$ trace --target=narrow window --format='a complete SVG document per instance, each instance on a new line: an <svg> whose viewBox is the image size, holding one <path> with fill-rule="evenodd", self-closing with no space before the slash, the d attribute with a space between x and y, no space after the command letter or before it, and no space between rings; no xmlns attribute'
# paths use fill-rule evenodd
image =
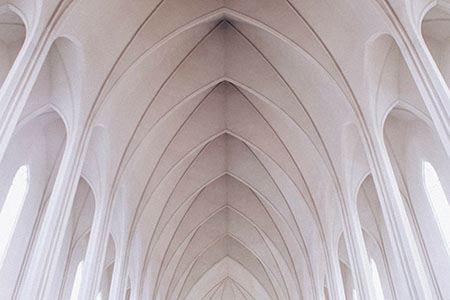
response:
<svg viewBox="0 0 450 300"><path fill-rule="evenodd" d="M73 284L70 300L78 300L79 292L80 292L81 284L83 269L84 262L82 260L78 265L76 272L75 278Z"/></svg>
<svg viewBox="0 0 450 300"><path fill-rule="evenodd" d="M102 300L102 292L101 291L97 294L96 299L97 300Z"/></svg>
<svg viewBox="0 0 450 300"><path fill-rule="evenodd" d="M380 300L384 299L384 297L381 282L378 270L376 263L372 257L371 260L371 266L372 276L375 287L374 286L375 290L376 296L375 298Z"/></svg>
<svg viewBox="0 0 450 300"><path fill-rule="evenodd" d="M18 169L14 177L0 212L0 264L1 266L5 257L18 220L27 194L29 183L29 172L28 167L24 165Z"/></svg>
<svg viewBox="0 0 450 300"><path fill-rule="evenodd" d="M426 191L435 217L442 236L445 242L447 247L447 251L450 251L450 206L447 199L439 178L433 166L428 162L423 162L423 174L425 186Z"/></svg>

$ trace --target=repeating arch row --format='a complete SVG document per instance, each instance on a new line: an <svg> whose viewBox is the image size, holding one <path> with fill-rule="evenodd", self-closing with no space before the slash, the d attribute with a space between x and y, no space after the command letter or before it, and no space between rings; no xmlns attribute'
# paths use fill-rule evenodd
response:
<svg viewBox="0 0 450 300"><path fill-rule="evenodd" d="M137 1L125 4L122 0L98 1L59 1L41 0L32 7L19 0L6 4L7 12L0 17L0 77L0 197L7 195L16 170L25 164L29 170L29 188L0 269L0 293L12 299L68 299L77 293L79 299L314 299L376 299L446 299L450 290L447 280L450 257L446 242L424 166L431 168L442 195L448 192L449 124L447 47L445 25L449 16L447 1L365 0L361 1L291 1L177 0ZM116 19L121 21L120 29L110 30Z"/></svg>

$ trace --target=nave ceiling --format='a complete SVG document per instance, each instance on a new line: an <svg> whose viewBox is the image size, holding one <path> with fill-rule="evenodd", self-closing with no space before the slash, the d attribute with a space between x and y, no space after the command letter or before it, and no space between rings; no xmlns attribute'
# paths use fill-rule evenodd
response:
<svg viewBox="0 0 450 300"><path fill-rule="evenodd" d="M53 150L48 157L58 157L65 148L56 142L80 143L84 160L80 168L85 188L92 190L91 207L111 207L111 234L116 251L121 251L132 285L138 292L137 299L322 299L324 287L331 289L325 278L332 270L333 253L342 250L341 264L349 266L351 262L340 240L346 225L342 221L344 201L363 212L365 233L376 242L381 242L381 235L368 218L380 218L381 212L362 201L355 203L360 187L371 181L365 136L370 129L383 134L385 121L391 110L401 101L401 108L413 111L428 123L430 117L396 44L397 37L380 0L247 0L169 0L147 1L100 0L94 1L68 0L59 2L61 14L52 26L54 41L19 121L19 127L28 130L27 124L43 112L49 117L43 128L65 129L65 133L55 133L59 139L48 138ZM41 30L43 25L38 22L58 1L42 0L33 7L26 1L16 1L26 23L27 31ZM427 2L395 0L393 7L405 7L417 19ZM90 216L81 219L83 230L77 230L77 241L89 235ZM399 113L396 120L409 124L416 122ZM368 188L364 197L370 198L377 192ZM81 204L75 204L76 214L82 215Z"/></svg>

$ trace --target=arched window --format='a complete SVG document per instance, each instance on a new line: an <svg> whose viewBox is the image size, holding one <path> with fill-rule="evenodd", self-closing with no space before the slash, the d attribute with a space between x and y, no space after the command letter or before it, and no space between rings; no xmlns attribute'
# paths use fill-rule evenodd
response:
<svg viewBox="0 0 450 300"><path fill-rule="evenodd" d="M97 295L95 300L102 300L102 292L100 291Z"/></svg>
<svg viewBox="0 0 450 300"><path fill-rule="evenodd" d="M80 290L82 277L83 269L84 262L82 260L78 265L76 272L75 278L73 284L70 300L78 300L78 298Z"/></svg>
<svg viewBox="0 0 450 300"><path fill-rule="evenodd" d="M376 263L372 257L371 260L371 266L372 276L374 284L375 292L376 299L380 300L384 299L383 291L379 274L378 269Z"/></svg>
<svg viewBox="0 0 450 300"><path fill-rule="evenodd" d="M423 175L424 179L425 187L432 209L440 230L442 236L445 241L447 246L447 250L450 254L450 206L447 198L444 191L437 173L432 165L428 162L423 162Z"/></svg>
<svg viewBox="0 0 450 300"><path fill-rule="evenodd" d="M6 254L18 220L28 191L29 183L29 173L28 166L24 165L18 169L14 177L0 212L0 265L1 267Z"/></svg>

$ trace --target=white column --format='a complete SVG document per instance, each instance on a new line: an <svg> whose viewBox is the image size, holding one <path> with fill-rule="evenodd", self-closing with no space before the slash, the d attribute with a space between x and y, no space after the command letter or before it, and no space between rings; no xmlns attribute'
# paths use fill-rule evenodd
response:
<svg viewBox="0 0 450 300"><path fill-rule="evenodd" d="M6 150L20 116L30 94L53 41L52 36L53 30L67 7L64 0L51 0L46 2L45 8L39 15L39 19L33 20L27 29L25 41L12 66L4 82L0 89L0 162Z"/></svg>
<svg viewBox="0 0 450 300"><path fill-rule="evenodd" d="M16 127L16 125L21 115L23 109L27 101L50 48L50 45L42 41L37 37L32 36L26 40L7 76L3 84L0 89L0 161L1 161Z"/></svg>
<svg viewBox="0 0 450 300"><path fill-rule="evenodd" d="M16 127L16 125L22 112L38 74L44 60L44 58L38 62L35 62L35 72L32 73L33 76L26 76L26 70L28 65L32 64L31 53L33 52L35 45L28 42L24 47L18 56L5 81L0 90L0 161L1 161ZM28 80L21 82L24 77Z"/></svg>
<svg viewBox="0 0 450 300"><path fill-rule="evenodd" d="M439 69L422 37L420 28L417 28L417 24L411 24L409 17L406 21L401 22L391 8L386 6L385 2L383 2L383 7L386 13L390 18L398 36L397 42L404 58L409 69L433 121L439 136L447 153L450 158L450 91ZM401 13L401 15L409 15L406 13Z"/></svg>
<svg viewBox="0 0 450 300"><path fill-rule="evenodd" d="M341 271L340 269L339 262L338 250L333 247L330 252L330 264L327 283L328 283L328 289L331 299L341 300L345 300L345 293L344 288Z"/></svg>
<svg viewBox="0 0 450 300"><path fill-rule="evenodd" d="M122 242L121 244L121 248L116 256L116 260L114 266L111 287L109 299L116 300L120 300L124 299L125 295L125 287L127 283L126 264L127 264L126 251L127 244Z"/></svg>
<svg viewBox="0 0 450 300"><path fill-rule="evenodd" d="M107 245L109 237L109 224L111 209L109 203L104 203L107 201L101 201L100 207L96 210L90 236L86 255L80 291L79 296L79 300L86 300L95 299L97 291L99 287L101 278L103 274L103 269L106 253Z"/></svg>
<svg viewBox="0 0 450 300"><path fill-rule="evenodd" d="M392 246L395 259L406 280L409 292L409 299L435 299L435 295L430 288L430 284L424 267L420 257L418 248L412 232L394 173L386 147L381 133L372 133L372 149L368 149L368 154L370 166L375 184L387 229Z"/></svg>
<svg viewBox="0 0 450 300"><path fill-rule="evenodd" d="M418 87L425 104L429 112L444 147L450 158L450 91L443 77L425 43L422 37L416 36L413 39L413 54L416 54L415 57L411 55L411 59L407 59L408 64Z"/></svg>
<svg viewBox="0 0 450 300"><path fill-rule="evenodd" d="M353 281L359 295L360 299L375 299L374 287L370 270L368 258L360 222L357 214L355 205L351 205L351 203L343 203L342 208L344 231L344 236L352 271Z"/></svg>
<svg viewBox="0 0 450 300"><path fill-rule="evenodd" d="M52 288L48 284L52 280L58 264L59 254L62 246L75 192L78 184L79 176L79 159L77 159L76 140L69 140L64 152L47 207L44 213L42 225L37 234L37 239L34 248L31 252L30 262L24 273L24 281L19 285L18 295L18 299L42 299L46 288Z"/></svg>
<svg viewBox="0 0 450 300"><path fill-rule="evenodd" d="M52 289L53 278L55 274L69 219L75 194L79 181L82 163L82 155L80 147L79 139L69 139L64 152L49 201L45 212L42 225L38 233L36 243L34 249L32 249L30 262L24 274L24 279L19 288L18 293L18 299L52 299L51 293Z"/></svg>

